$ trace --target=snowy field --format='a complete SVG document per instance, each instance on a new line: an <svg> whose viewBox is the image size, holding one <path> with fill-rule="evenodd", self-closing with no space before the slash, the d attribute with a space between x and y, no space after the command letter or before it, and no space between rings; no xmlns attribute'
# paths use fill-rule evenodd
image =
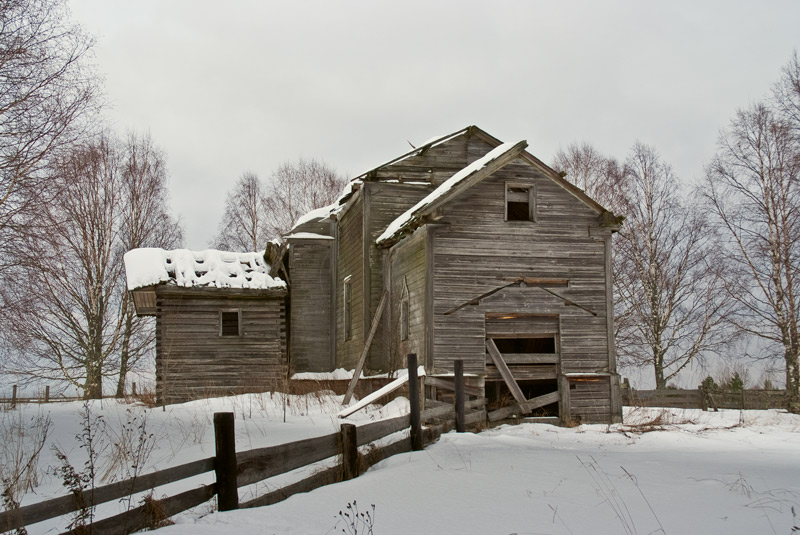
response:
<svg viewBox="0 0 800 535"><path fill-rule="evenodd" d="M500 534L787 534L800 532L800 417L779 411L722 411L717 413L694 410L626 408L624 425L584 425L566 429L543 424L505 426L474 434L447 434L423 451L397 455L378 464L355 480L321 488L268 507L224 513L211 513L207 504L175 518L176 524L158 530L160 535L231 534L239 535L356 533L393 534L423 533ZM213 455L212 412L231 409L236 415L238 449L243 450L338 430L339 396L289 396L285 424L283 396L264 394L193 402L160 410L108 401L92 405L92 416L102 415L105 445L98 463L105 478L122 477L128 468L119 462L121 426L135 418L140 424L144 419L152 449L145 464L145 472ZM33 418L46 408L53 423L39 466L40 475L36 492L24 495L23 504L65 493L51 467L58 464L48 444L57 444L80 469L86 454L74 439L86 420L81 403L42 406L30 406L1 413L6 437L11 422ZM384 418L407 410L407 401L400 399L379 410L360 411L351 421ZM360 513L369 512L372 531L362 517L354 523L338 513L355 504ZM65 524L65 520L32 526L29 533L58 533ZM198 478L183 485L208 482Z"/></svg>

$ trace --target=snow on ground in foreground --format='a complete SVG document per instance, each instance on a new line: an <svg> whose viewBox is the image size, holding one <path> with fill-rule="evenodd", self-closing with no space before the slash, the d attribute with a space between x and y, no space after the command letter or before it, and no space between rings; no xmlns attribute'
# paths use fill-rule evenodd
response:
<svg viewBox="0 0 800 535"><path fill-rule="evenodd" d="M209 505L178 516L175 525L158 530L159 535L274 534L351 533L337 513L355 500L363 513L375 505L374 535L419 533L516 534L790 534L800 519L793 517L792 507L800 516L800 417L780 411L723 411L719 413L671 409L626 409L624 425L585 425L566 429L543 424L504 426L475 434L449 433L423 451L397 455L378 464L357 479L295 496L274 506L208 515ZM291 397L284 424L280 396L265 394L196 402L147 411L148 425L158 440L147 471L213 455L212 412L231 409L236 415L238 450L243 450L335 431L340 423L332 415L340 408L338 396ZM54 425L53 438L66 442L80 429L79 404L52 406ZM400 399L380 411L371 407L353 416L362 420L389 417L407 410L407 401ZM106 401L102 412L107 423L125 416L127 406ZM59 488L51 475L29 502L41 500ZM42 522L30 534L59 531ZM74 463L80 462L80 451L72 444ZM369 533L361 525L357 533Z"/></svg>
<svg viewBox="0 0 800 535"><path fill-rule="evenodd" d="M626 413L628 423L645 422L657 416L672 422L644 434L629 426L586 425L569 429L540 424L506 426L476 434L447 434L424 451L398 455L378 464L356 480L320 488L269 507L211 515L158 530L160 535L341 533L349 528L337 514L355 500L363 513L375 505L374 533L382 535L417 533L582 534L718 533L723 534L790 533L800 518L793 518L792 507L800 514L800 417L774 411L727 411L716 413L697 411L637 409Z"/></svg>

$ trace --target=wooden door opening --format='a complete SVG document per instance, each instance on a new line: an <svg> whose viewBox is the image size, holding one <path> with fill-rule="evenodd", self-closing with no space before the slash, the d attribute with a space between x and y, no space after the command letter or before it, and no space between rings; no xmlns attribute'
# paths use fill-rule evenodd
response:
<svg viewBox="0 0 800 535"><path fill-rule="evenodd" d="M519 402L520 393L525 400L530 400L531 416L559 416L559 390L558 375L560 360L558 328L558 316L521 314L486 314L487 355L486 360L486 380L485 391L490 411Z"/></svg>

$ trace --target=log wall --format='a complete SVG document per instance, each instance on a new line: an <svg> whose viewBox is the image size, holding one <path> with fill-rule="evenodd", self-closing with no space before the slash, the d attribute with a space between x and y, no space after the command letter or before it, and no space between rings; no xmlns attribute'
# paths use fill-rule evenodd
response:
<svg viewBox="0 0 800 535"><path fill-rule="evenodd" d="M179 288L164 285L157 287L156 368L156 393L159 404L177 403L211 396L271 390L286 380L287 374L284 292L277 295L273 292L214 289ZM241 336L220 336L220 310L241 310Z"/></svg>

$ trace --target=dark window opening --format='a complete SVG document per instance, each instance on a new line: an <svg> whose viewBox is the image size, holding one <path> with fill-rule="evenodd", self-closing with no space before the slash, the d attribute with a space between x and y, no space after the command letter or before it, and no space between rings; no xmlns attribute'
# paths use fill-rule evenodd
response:
<svg viewBox="0 0 800 535"><path fill-rule="evenodd" d="M506 221L535 221L535 212L533 204L534 200L534 191L532 186L518 186L506 185L506 212L505 217Z"/></svg>
<svg viewBox="0 0 800 535"><path fill-rule="evenodd" d="M349 276L344 279L343 292L343 318L344 340L349 340L352 335L352 290L351 277Z"/></svg>
<svg viewBox="0 0 800 535"><path fill-rule="evenodd" d="M409 338L409 303L408 299L404 299L401 303L400 308L400 330L401 340L404 341Z"/></svg>
<svg viewBox="0 0 800 535"><path fill-rule="evenodd" d="M498 349L501 354L535 353L556 354L556 349L555 336L548 337L526 338L495 338L493 339Z"/></svg>
<svg viewBox="0 0 800 535"><path fill-rule="evenodd" d="M529 202L518 202L508 201L507 218L508 221L530 221L529 212Z"/></svg>
<svg viewBox="0 0 800 535"><path fill-rule="evenodd" d="M220 311L220 336L241 336L240 327L240 311L236 310L232 311Z"/></svg>

